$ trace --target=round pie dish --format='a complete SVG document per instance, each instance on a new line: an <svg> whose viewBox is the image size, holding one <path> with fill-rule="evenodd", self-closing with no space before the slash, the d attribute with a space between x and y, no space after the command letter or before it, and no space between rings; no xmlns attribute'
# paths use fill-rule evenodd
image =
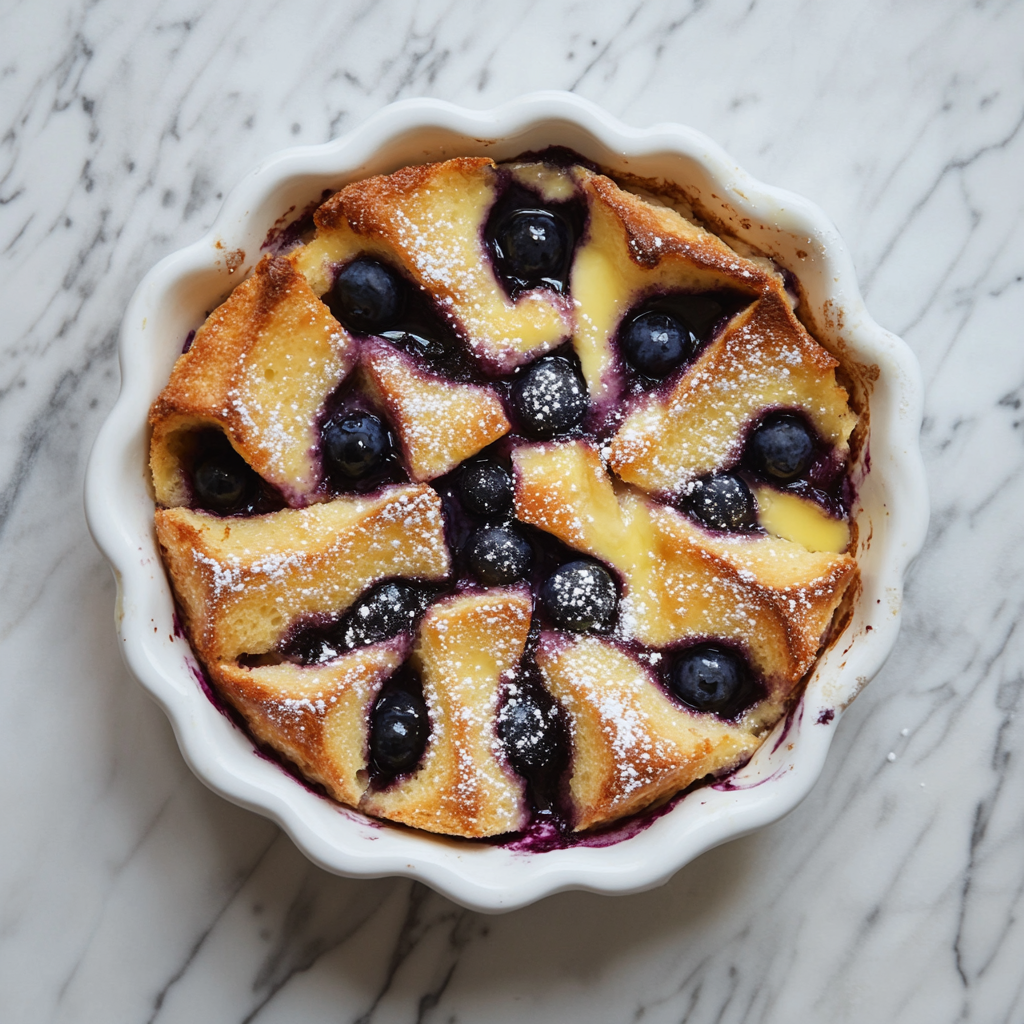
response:
<svg viewBox="0 0 1024 1024"><path fill-rule="evenodd" d="M923 542L929 512L918 443L923 387L910 349L871 320L859 295L851 260L829 219L808 201L750 179L707 137L679 125L627 128L598 108L569 94L542 92L488 111L469 111L432 99L391 104L347 136L321 146L290 149L268 158L232 191L206 237L160 262L142 280L126 312L120 336L121 392L95 443L86 478L86 512L95 540L112 564L118 587L116 620L127 665L168 714L185 758L201 780L226 798L278 821L307 856L329 871L355 877L405 876L424 882L466 907L486 912L505 912L567 888L619 894L655 887L700 853L783 817L806 795L819 775L841 713L883 664L897 636L904 572ZM810 674L799 700L743 768L715 784L697 789L598 842L536 852L513 845L452 839L372 820L318 795L257 750L246 734L210 700L193 652L177 625L173 595L163 568L153 529L154 498L148 471L148 413L189 333L257 263L268 242L328 193L354 181L412 164L471 155L505 159L552 146L568 147L631 185L679 195L716 231L776 261L799 285L798 315L816 340L841 360L867 431L851 469L855 553L862 579L849 615Z"/></svg>

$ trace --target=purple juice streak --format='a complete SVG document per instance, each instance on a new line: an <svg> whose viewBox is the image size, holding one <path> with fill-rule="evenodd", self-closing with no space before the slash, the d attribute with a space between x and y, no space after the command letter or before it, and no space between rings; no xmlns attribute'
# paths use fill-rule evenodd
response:
<svg viewBox="0 0 1024 1024"><path fill-rule="evenodd" d="M183 354L187 353L190 349L196 335L196 330L195 329L188 331L181 350Z"/></svg>
<svg viewBox="0 0 1024 1024"><path fill-rule="evenodd" d="M802 723L804 711L804 703L802 695L800 699L789 711L784 721L783 727L772 749L774 754L787 739L794 724L798 725Z"/></svg>

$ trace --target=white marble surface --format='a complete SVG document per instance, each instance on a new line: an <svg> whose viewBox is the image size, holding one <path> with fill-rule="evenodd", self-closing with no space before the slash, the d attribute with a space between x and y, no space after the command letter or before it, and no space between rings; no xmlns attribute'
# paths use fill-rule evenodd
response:
<svg viewBox="0 0 1024 1024"><path fill-rule="evenodd" d="M1024 1L666 2L246 2L11 0L0 5L0 694L5 741L0 750L0 1020L16 1022L585 1022L1024 1022L1024 638L1017 626L1024 594L1024 333ZM812 197L833 217L853 250L871 311L919 354L929 391L923 440L935 505L929 543L908 584L905 627L894 657L844 718L820 785L788 820L704 856L654 893L613 899L570 893L500 918L479 917L405 881L343 881L312 867L274 826L209 794L184 765L167 722L121 665L112 625L113 583L84 526L80 493L87 449L119 386L114 345L121 311L146 268L206 230L222 196L261 156L295 142L326 141L394 98L428 94L479 107L545 86L574 89L635 125L678 119L711 134L756 176Z"/></svg>

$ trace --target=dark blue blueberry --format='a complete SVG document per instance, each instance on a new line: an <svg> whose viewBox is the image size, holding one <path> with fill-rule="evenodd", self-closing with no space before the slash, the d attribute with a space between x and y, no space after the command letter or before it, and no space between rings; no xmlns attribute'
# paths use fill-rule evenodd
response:
<svg viewBox="0 0 1024 1024"><path fill-rule="evenodd" d="M600 564L584 559L562 565L545 580L540 589L540 596L548 612L559 627L575 632L604 631L610 628L617 608L618 594L615 583L609 572Z"/></svg>
<svg viewBox="0 0 1024 1024"><path fill-rule="evenodd" d="M700 712L710 712L726 717L732 717L739 713L752 697L751 675L749 669L741 656L725 647L710 643L705 643L687 649L672 663L667 675L667 683L672 693L683 703Z"/></svg>
<svg viewBox="0 0 1024 1024"><path fill-rule="evenodd" d="M489 516L504 512L511 507L513 499L512 481L507 471L498 463L490 461L481 461L464 466L459 479L459 490L464 507L471 513L483 516Z"/></svg>
<svg viewBox="0 0 1024 1024"><path fill-rule="evenodd" d="M390 451L391 445L388 431L380 419L370 413L352 413L339 420L326 423L322 435L322 446L325 463L329 470L349 479L362 479L380 468Z"/></svg>
<svg viewBox="0 0 1024 1024"><path fill-rule="evenodd" d="M556 771L565 763L565 755L563 731L554 706L545 711L528 691L520 689L502 707L498 719L499 731L509 763L521 775L531 778Z"/></svg>
<svg viewBox="0 0 1024 1024"><path fill-rule="evenodd" d="M466 555L470 570L482 584L490 586L507 585L523 579L529 571L532 560L532 549L528 541L512 526L497 526L478 529L469 538L466 548Z"/></svg>
<svg viewBox="0 0 1024 1024"><path fill-rule="evenodd" d="M781 413L770 416L754 430L748 443L747 454L753 468L764 475L781 482L789 482L801 476L809 468L815 457L816 440L812 431L802 418L792 414Z"/></svg>
<svg viewBox="0 0 1024 1024"><path fill-rule="evenodd" d="M403 689L393 688L384 692L378 700L371 715L370 738L370 752L373 765L378 773L388 776L393 776L408 771L416 766L422 756L429 733L429 720L426 706L422 696Z"/></svg>
<svg viewBox="0 0 1024 1024"><path fill-rule="evenodd" d="M494 248L499 270L506 276L515 280L525 287L547 284L561 287L572 249L572 232L567 222L559 215L547 210L521 209L511 213L501 222L494 236Z"/></svg>
<svg viewBox="0 0 1024 1024"><path fill-rule="evenodd" d="M255 496L256 480L254 472L222 434L218 439L211 441L199 455L193 469L193 482L196 506L213 512L228 513L240 511L250 505Z"/></svg>
<svg viewBox="0 0 1024 1024"><path fill-rule="evenodd" d="M377 334L393 326L400 317L404 307L404 286L398 275L389 268L373 260L361 258L350 263L340 271L330 291L323 297L335 318L349 330L363 334Z"/></svg>
<svg viewBox="0 0 1024 1024"><path fill-rule="evenodd" d="M622 349L626 359L640 372L651 377L660 378L665 376L693 355L699 342L680 321L665 313L647 311L623 326L620 337Z"/></svg>
<svg viewBox="0 0 1024 1024"><path fill-rule="evenodd" d="M704 525L714 530L733 531L749 531L757 528L756 504L751 492L745 483L735 475L723 473L704 477L694 482L692 489L684 500L684 508L692 516Z"/></svg>
<svg viewBox="0 0 1024 1024"><path fill-rule="evenodd" d="M532 438L547 439L574 429L582 422L588 407L588 395L586 386L573 363L561 356L547 356L530 365L513 391L513 403L523 431Z"/></svg>
<svg viewBox="0 0 1024 1024"><path fill-rule="evenodd" d="M404 581L389 581L378 585L363 595L349 611L339 625L338 639L341 650L348 650L387 639L411 628L430 602L433 592L426 587Z"/></svg>

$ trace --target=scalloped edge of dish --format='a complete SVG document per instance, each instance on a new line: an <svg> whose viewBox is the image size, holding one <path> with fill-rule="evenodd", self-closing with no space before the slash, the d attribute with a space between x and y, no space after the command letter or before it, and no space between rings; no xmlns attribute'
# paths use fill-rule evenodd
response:
<svg viewBox="0 0 1024 1024"><path fill-rule="evenodd" d="M116 624L127 666L167 713L189 767L215 792L278 823L309 858L329 871L352 877L403 876L422 881L465 907L491 913L518 908L557 892L578 888L611 895L655 888L700 854L782 818L807 795L820 774L841 713L881 667L897 639L905 571L923 543L928 521L928 499L919 443L923 390L917 361L905 343L872 321L861 300L851 259L829 218L807 200L754 180L702 133L673 123L633 129L573 94L548 92L529 95L490 110L468 110L438 100L415 99L389 105L347 135L324 145L289 149L266 158L228 195L210 231L199 241L166 257L144 276L127 308L120 335L121 392L94 444L86 475L86 516L97 544L112 564L117 584ZM870 387L870 472L864 452L857 508L861 592L846 627L817 663L796 706L728 785L695 789L640 832L613 845L531 853L422 833L370 819L315 794L257 752L247 737L212 704L197 681L197 666L188 644L174 629L174 604L152 532L153 500L147 473L147 408L166 381L185 336L255 264L268 231L329 188L413 163L473 153L501 158L562 144L619 173L675 183L707 215L797 274L818 339L875 378Z"/></svg>

